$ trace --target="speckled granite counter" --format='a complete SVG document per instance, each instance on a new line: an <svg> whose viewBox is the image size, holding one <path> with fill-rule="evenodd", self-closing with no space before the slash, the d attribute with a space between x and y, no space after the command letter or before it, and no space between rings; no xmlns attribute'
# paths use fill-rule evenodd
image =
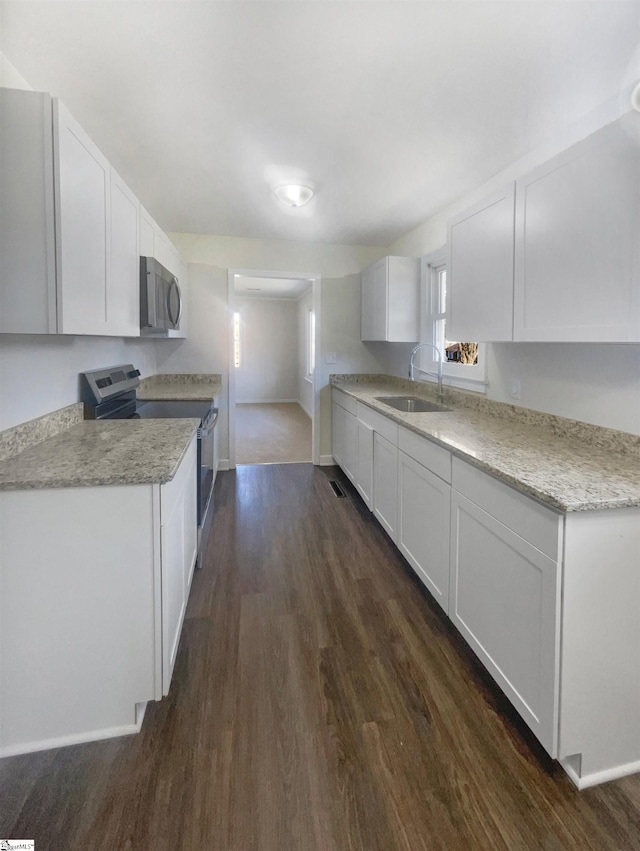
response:
<svg viewBox="0 0 640 851"><path fill-rule="evenodd" d="M160 374L142 379L137 390L137 397L141 400L175 400L198 401L210 401L220 393L222 385L222 374Z"/></svg>
<svg viewBox="0 0 640 851"><path fill-rule="evenodd" d="M564 512L596 510L640 506L640 438L574 421L498 403L492 403L466 393L446 390L445 404L453 410L445 413L402 413L376 400L377 396L410 394L434 399L433 385L382 376L344 376L330 376L332 385L405 427L436 442L456 455L553 508Z"/></svg>
<svg viewBox="0 0 640 851"><path fill-rule="evenodd" d="M133 484L162 484L172 479L199 424L198 419L171 419L84 421L68 428L0 462L0 490L34 489Z"/></svg>

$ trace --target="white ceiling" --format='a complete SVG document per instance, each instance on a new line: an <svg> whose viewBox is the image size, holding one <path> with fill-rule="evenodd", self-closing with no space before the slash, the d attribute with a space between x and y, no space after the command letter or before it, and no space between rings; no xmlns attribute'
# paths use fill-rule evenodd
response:
<svg viewBox="0 0 640 851"><path fill-rule="evenodd" d="M556 128L572 122L640 77L640 2L516 2L454 2L134 2L62 2L0 2L0 49L33 87L59 95L163 227L169 231L360 244L386 245L552 136ZM271 194L272 185L304 179L317 189L311 204L299 209L284 209Z"/></svg>
<svg viewBox="0 0 640 851"><path fill-rule="evenodd" d="M244 276L236 274L234 278L234 292L242 297L259 298L297 299L312 287L312 282L307 279L300 279L269 277Z"/></svg>

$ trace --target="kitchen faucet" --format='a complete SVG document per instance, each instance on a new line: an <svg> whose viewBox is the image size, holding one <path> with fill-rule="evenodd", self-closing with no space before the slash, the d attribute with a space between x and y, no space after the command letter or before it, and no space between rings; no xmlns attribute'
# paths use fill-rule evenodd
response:
<svg viewBox="0 0 640 851"><path fill-rule="evenodd" d="M438 397L439 401L443 402L443 383L442 379L443 373L443 360L442 355L438 347L430 343L423 343L415 346L411 353L409 367L409 378L414 381L414 370L427 374L433 374L433 373L414 365L414 357L418 351L426 347L432 348L438 357L438 369L437 373L438 391Z"/></svg>

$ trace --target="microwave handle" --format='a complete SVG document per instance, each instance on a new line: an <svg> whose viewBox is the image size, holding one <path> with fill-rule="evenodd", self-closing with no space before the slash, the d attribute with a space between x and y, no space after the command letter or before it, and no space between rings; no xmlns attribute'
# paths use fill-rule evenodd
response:
<svg viewBox="0 0 640 851"><path fill-rule="evenodd" d="M166 301L167 313L173 325L178 328L183 308L183 304L181 292L176 278L173 277L167 294ZM177 317L174 317L171 313L171 292L174 287L178 298L178 308Z"/></svg>

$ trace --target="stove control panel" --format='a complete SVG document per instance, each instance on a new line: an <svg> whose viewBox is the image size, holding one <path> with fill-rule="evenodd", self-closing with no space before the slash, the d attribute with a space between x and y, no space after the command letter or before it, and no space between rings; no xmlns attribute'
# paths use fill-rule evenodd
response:
<svg viewBox="0 0 640 851"><path fill-rule="evenodd" d="M80 374L81 394L81 399L85 404L95 406L126 393L132 393L135 397L135 390L140 384L140 371L131 364L124 364L91 371Z"/></svg>

